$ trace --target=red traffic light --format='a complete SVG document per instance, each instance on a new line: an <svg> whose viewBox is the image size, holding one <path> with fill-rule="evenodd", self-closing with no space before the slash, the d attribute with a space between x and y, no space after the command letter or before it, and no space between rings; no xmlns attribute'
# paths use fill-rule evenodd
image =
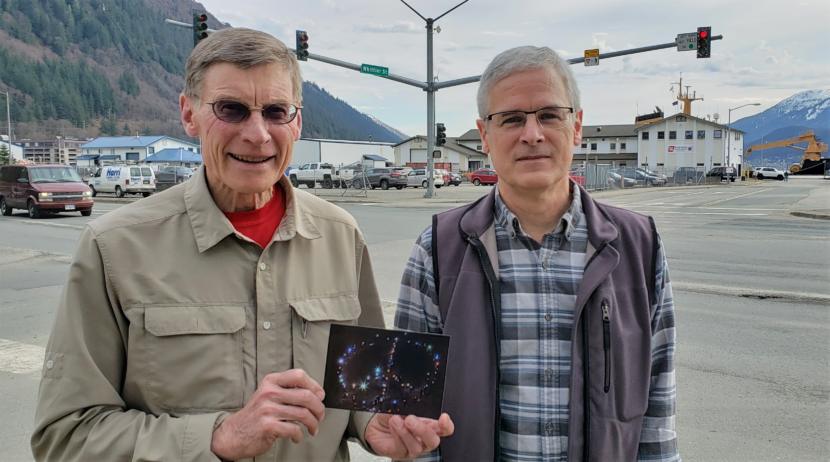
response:
<svg viewBox="0 0 830 462"><path fill-rule="evenodd" d="M707 30L700 30L698 36L699 34L699 38L704 39L705 39L708 37L709 33Z"/></svg>
<svg viewBox="0 0 830 462"><path fill-rule="evenodd" d="M202 13L197 16L197 21L204 22L208 20L208 16L206 14Z"/></svg>

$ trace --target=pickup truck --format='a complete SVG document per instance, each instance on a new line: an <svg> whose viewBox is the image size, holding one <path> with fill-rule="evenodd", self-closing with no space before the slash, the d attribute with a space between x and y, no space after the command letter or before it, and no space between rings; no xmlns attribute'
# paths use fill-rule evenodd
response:
<svg viewBox="0 0 830 462"><path fill-rule="evenodd" d="M303 184L310 188L315 188L318 182L324 188L329 189L340 184L340 180L333 165L326 163L314 162L316 163L307 163L302 165L297 169L292 169L289 174L289 178L292 184L296 187Z"/></svg>

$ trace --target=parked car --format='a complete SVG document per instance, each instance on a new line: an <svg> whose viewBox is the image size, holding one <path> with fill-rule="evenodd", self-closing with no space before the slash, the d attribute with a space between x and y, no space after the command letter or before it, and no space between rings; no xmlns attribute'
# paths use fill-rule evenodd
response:
<svg viewBox="0 0 830 462"><path fill-rule="evenodd" d="M166 166L160 168L155 174L156 184L157 186L162 183L167 184L178 184L188 180L193 176L194 172L191 168L180 166Z"/></svg>
<svg viewBox="0 0 830 462"><path fill-rule="evenodd" d="M772 178L780 180L784 180L786 175L784 171L771 167L759 167L754 170L756 178L760 180Z"/></svg>
<svg viewBox="0 0 830 462"><path fill-rule="evenodd" d="M614 172L625 178L635 181L637 185L650 186L663 186L666 182L666 177L643 169L631 167L622 167L614 170Z"/></svg>
<svg viewBox="0 0 830 462"><path fill-rule="evenodd" d="M404 170L400 168L386 167L380 168L371 168L366 171L366 178L371 188L374 189L379 187L383 190L387 190L391 187L402 189L407 186L407 179L406 175L402 173Z"/></svg>
<svg viewBox="0 0 830 462"><path fill-rule="evenodd" d="M613 188L628 188L633 187L638 185L637 180L632 178L627 178L623 176L619 173L617 173L615 169L612 169L607 172L607 181L608 187Z"/></svg>
<svg viewBox="0 0 830 462"><path fill-rule="evenodd" d="M37 218L46 213L54 213L66 211L78 211L84 216L90 216L93 206L92 191L83 181L80 175L71 167L64 165L56 165L41 164L37 165L9 165L0 167L0 214L10 216L15 208L26 209L30 218Z"/></svg>
<svg viewBox="0 0 830 462"><path fill-rule="evenodd" d="M426 188L428 185L428 179L426 169L422 168L411 170L407 175L407 187L422 187ZM439 188L444 185L444 179L440 172L434 169L433 172L434 187Z"/></svg>
<svg viewBox="0 0 830 462"><path fill-rule="evenodd" d="M469 175L470 180L473 184L477 186L481 185L496 184L498 180L497 174L495 170L487 168L484 168L476 170Z"/></svg>
<svg viewBox="0 0 830 462"><path fill-rule="evenodd" d="M728 181L734 182L736 178L736 173L735 168L731 167L723 166L716 166L709 170L706 174L706 178L717 178L721 181L730 180Z"/></svg>
<svg viewBox="0 0 830 462"><path fill-rule="evenodd" d="M301 184L305 184L307 188L314 188L319 183L324 189L330 189L339 185L340 181L333 165L328 163L313 162L315 163L307 163L302 165L297 169L291 171L289 178L293 186L297 187Z"/></svg>
<svg viewBox="0 0 830 462"><path fill-rule="evenodd" d="M449 185L458 186L462 183L463 179L461 175L459 173L455 172L449 172L450 179L448 183L447 184Z"/></svg>
<svg viewBox="0 0 830 462"><path fill-rule="evenodd" d="M127 194L141 194L146 197L155 192L156 188L154 171L147 165L113 165L99 168L90 180L89 185L94 197L100 192L112 192L118 197L123 197Z"/></svg>
<svg viewBox="0 0 830 462"><path fill-rule="evenodd" d="M673 173L673 182L680 185L692 183L693 184L698 184L703 182L704 172L695 167L680 167Z"/></svg>

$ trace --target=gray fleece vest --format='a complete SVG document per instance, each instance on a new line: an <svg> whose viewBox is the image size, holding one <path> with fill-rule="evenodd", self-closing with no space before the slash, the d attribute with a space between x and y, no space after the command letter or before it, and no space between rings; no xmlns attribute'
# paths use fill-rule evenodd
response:
<svg viewBox="0 0 830 462"><path fill-rule="evenodd" d="M654 223L649 217L596 202L582 189L582 205L587 221L589 241L589 257L577 296L574 317L568 451L570 461L632 461L636 459L643 417L647 409L651 362L651 325L658 240ZM432 233L433 267L444 333L451 336L443 409L455 421L455 434L441 441L440 449L443 460L451 462L497 460L499 452L499 393L500 297L494 224L493 224L495 190L472 204L434 215Z"/></svg>

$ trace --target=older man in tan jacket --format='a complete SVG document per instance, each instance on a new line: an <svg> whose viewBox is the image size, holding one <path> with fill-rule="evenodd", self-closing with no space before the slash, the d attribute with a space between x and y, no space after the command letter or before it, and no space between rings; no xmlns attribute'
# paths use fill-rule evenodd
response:
<svg viewBox="0 0 830 462"><path fill-rule="evenodd" d="M283 175L302 127L300 72L295 57L282 43L267 34L245 29L228 29L212 34L195 48L187 63L186 87L180 99L182 122L188 134L201 139L205 167L185 184L119 209L90 223L82 233L47 349L31 446L36 460L88 461L123 460L348 460L347 438L354 437L374 453L404 459L436 448L441 437L453 433L448 415L436 420L324 409L322 387L330 323L384 326L366 244L352 216L329 203L292 188Z"/></svg>

